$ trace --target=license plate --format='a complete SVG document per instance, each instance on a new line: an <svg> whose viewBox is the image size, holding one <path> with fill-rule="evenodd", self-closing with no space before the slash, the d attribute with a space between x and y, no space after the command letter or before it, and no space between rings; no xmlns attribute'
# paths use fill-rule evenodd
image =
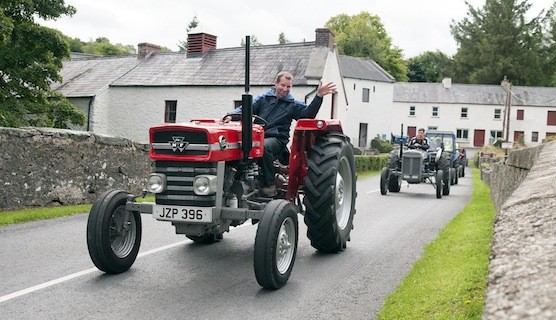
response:
<svg viewBox="0 0 556 320"><path fill-rule="evenodd" d="M212 222L212 208L208 207L199 207L177 206L155 205L153 207L153 217L158 220L170 221L187 222L204 222L208 223Z"/></svg>

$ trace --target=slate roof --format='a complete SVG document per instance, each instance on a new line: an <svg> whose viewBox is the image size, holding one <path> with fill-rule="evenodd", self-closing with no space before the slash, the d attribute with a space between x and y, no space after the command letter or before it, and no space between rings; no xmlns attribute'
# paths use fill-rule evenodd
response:
<svg viewBox="0 0 556 320"><path fill-rule="evenodd" d="M344 55L339 55L340 71L343 77L357 79L369 80L381 82L387 82L392 83L396 80L387 72L374 61L370 59L361 58L348 56Z"/></svg>
<svg viewBox="0 0 556 320"><path fill-rule="evenodd" d="M204 56L192 58L183 53L154 53L139 65L111 84L113 86L219 86L244 85L245 49L244 47L209 50ZM314 42L259 46L251 47L250 54L250 85L273 85L274 77L279 71L289 71L294 77L294 85L306 85L309 78L319 79L322 75L327 54L331 49L324 47L315 47Z"/></svg>
<svg viewBox="0 0 556 320"><path fill-rule="evenodd" d="M443 83L434 83L400 82L394 84L393 97L394 102L453 104L503 105L504 106L507 94L505 89L500 85L451 84L451 88L444 88ZM511 102L512 106L525 106L556 107L556 88L552 87L536 87L514 86L511 88L512 94Z"/></svg>
<svg viewBox="0 0 556 320"><path fill-rule="evenodd" d="M52 89L59 91L68 97L89 97L94 96L108 87L108 85L130 69L139 62L136 56L114 57L105 57L78 55L72 55L72 59L64 62L60 73L64 82L52 84Z"/></svg>

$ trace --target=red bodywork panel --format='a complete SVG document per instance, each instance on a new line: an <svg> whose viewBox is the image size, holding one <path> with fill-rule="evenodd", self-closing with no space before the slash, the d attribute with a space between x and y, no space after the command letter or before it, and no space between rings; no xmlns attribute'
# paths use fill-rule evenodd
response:
<svg viewBox="0 0 556 320"><path fill-rule="evenodd" d="M300 187L303 183L303 181L308 172L307 161L308 154L306 154L311 146L315 145L316 138L326 133L333 132L343 133L341 122L337 120L300 119L297 122L292 143L290 150L288 188L286 196L286 200L293 201L297 195Z"/></svg>
<svg viewBox="0 0 556 320"><path fill-rule="evenodd" d="M149 129L149 135L151 147L149 153L150 158L154 160L169 161L188 161L211 162L235 160L239 160L243 158L243 153L241 150L241 136L242 128L241 123L237 122L222 123L221 121L213 119L195 119L188 123L158 125ZM264 133L263 128L259 125L253 124L253 147L250 153L250 157L255 158L262 158L264 150ZM205 135L208 139L208 143L196 144L190 143L188 139L188 132L192 135ZM184 150L194 147L206 154L198 154L194 155L181 153L176 150L183 146ZM164 134L165 131L178 133L163 141L155 141L155 134ZM221 143L221 139L225 139L225 143ZM162 153L163 150L168 152Z"/></svg>

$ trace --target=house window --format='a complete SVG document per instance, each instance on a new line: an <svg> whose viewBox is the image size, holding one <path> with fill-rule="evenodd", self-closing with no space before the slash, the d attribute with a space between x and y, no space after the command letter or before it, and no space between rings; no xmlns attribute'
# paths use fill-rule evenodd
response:
<svg viewBox="0 0 556 320"><path fill-rule="evenodd" d="M234 100L233 103L234 109L242 105L242 100Z"/></svg>
<svg viewBox="0 0 556 320"><path fill-rule="evenodd" d="M498 140L502 140L502 136L503 132L502 131L492 130L490 132L489 144L491 145Z"/></svg>
<svg viewBox="0 0 556 320"><path fill-rule="evenodd" d="M524 118L524 110L520 109L518 109L517 112L517 120L523 120Z"/></svg>
<svg viewBox="0 0 556 320"><path fill-rule="evenodd" d="M370 89L368 88L363 88L362 91L362 101L365 102L369 102Z"/></svg>
<svg viewBox="0 0 556 320"><path fill-rule="evenodd" d="M531 139L532 142L538 142L538 132L532 132Z"/></svg>
<svg viewBox="0 0 556 320"><path fill-rule="evenodd" d="M547 125L556 125L556 111L548 111L547 118Z"/></svg>
<svg viewBox="0 0 556 320"><path fill-rule="evenodd" d="M164 119L165 123L175 123L176 121L177 101L173 100L166 100L165 103L165 108Z"/></svg>
<svg viewBox="0 0 556 320"><path fill-rule="evenodd" d="M467 118L468 116L468 108L466 107L462 107L461 109L461 113L460 117L463 118Z"/></svg>
<svg viewBox="0 0 556 320"><path fill-rule="evenodd" d="M366 123L360 123L359 134L359 141L358 146L364 148L366 147L367 140L368 124Z"/></svg>
<svg viewBox="0 0 556 320"><path fill-rule="evenodd" d="M428 125L427 130L438 130L438 127L434 126L429 126Z"/></svg>
<svg viewBox="0 0 556 320"><path fill-rule="evenodd" d="M439 107L433 106L432 109L432 117L438 117L438 113Z"/></svg>
<svg viewBox="0 0 556 320"><path fill-rule="evenodd" d="M415 116L415 106L410 106L409 115L411 116Z"/></svg>
<svg viewBox="0 0 556 320"><path fill-rule="evenodd" d="M468 135L469 131L468 129L457 129L456 132L456 136L457 140L469 141Z"/></svg>
<svg viewBox="0 0 556 320"><path fill-rule="evenodd" d="M494 112L494 119L501 119L501 109L495 109Z"/></svg>

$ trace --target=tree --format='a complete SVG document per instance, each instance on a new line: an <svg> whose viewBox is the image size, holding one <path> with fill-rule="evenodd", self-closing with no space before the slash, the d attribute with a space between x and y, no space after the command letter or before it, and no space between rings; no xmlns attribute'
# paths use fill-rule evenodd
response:
<svg viewBox="0 0 556 320"><path fill-rule="evenodd" d="M357 57L363 57L372 59L395 78L399 81L407 81L407 65L403 58L402 50L397 47L392 45L392 40L388 35L379 17L364 11L351 17L345 14L341 14L331 18L324 25L334 31L336 35L335 41L341 54Z"/></svg>
<svg viewBox="0 0 556 320"><path fill-rule="evenodd" d="M255 35L251 35L250 38L250 46L260 46L264 44L260 43ZM242 38L240 45L241 47L245 47L245 40Z"/></svg>
<svg viewBox="0 0 556 320"><path fill-rule="evenodd" d="M280 45L281 44L291 43L291 41L286 38L284 32L281 32L279 35L278 41Z"/></svg>
<svg viewBox="0 0 556 320"><path fill-rule="evenodd" d="M195 15L189 23L186 29L186 34L190 34L188 33L199 25L199 22L196 15ZM179 41L178 47L180 52L186 52L187 50L187 40L183 41Z"/></svg>
<svg viewBox="0 0 556 320"><path fill-rule="evenodd" d="M541 51L542 60L544 65L542 69L544 69L546 82L545 85L553 87L556 86L556 0L546 15L546 19L543 20L543 24L545 27L545 33L546 35L543 48Z"/></svg>
<svg viewBox="0 0 556 320"><path fill-rule="evenodd" d="M0 4L0 103L0 126L14 127L25 126L46 126L50 127L67 128L67 121L77 125L82 125L85 120L85 115L68 101L62 94L52 91L51 86L52 82L61 80L59 72L62 66L62 60L69 57L68 45L59 31L41 26L34 22L35 16L46 20L59 18L63 15L71 15L75 13L75 7L65 5L63 0L3 0Z"/></svg>
<svg viewBox="0 0 556 320"><path fill-rule="evenodd" d="M511 0L487 0L483 8L474 8L468 2L468 16L459 22L452 22L451 31L458 45L458 50L454 57L455 65L455 78L457 82L468 83L499 84L503 76L507 75L513 84L535 86L546 84L543 68L544 63L542 54L544 37L541 23L543 12L531 20L527 20L525 15L531 6L527 1Z"/></svg>
<svg viewBox="0 0 556 320"><path fill-rule="evenodd" d="M453 77L453 60L445 54L437 50L436 52L428 51L421 54L408 60L408 65L409 69L408 76L410 82L441 82L444 77Z"/></svg>

